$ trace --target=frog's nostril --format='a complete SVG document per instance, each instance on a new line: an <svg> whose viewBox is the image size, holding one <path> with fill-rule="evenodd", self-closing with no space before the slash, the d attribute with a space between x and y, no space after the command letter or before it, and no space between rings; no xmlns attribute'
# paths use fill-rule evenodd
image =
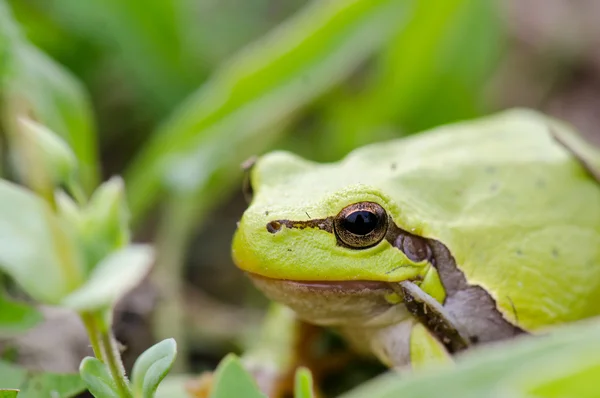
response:
<svg viewBox="0 0 600 398"><path fill-rule="evenodd" d="M267 223L266 227L267 231L271 233L275 233L281 230L282 224L278 221L272 221L268 223Z"/></svg>

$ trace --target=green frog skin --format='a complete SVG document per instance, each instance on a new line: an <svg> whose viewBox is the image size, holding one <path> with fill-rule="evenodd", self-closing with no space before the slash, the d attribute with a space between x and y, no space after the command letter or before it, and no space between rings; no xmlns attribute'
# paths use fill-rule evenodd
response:
<svg viewBox="0 0 600 398"><path fill-rule="evenodd" d="M240 221L233 242L233 260L269 298L292 309L300 320L337 329L361 352L372 353L389 366L417 365L448 356L476 344L509 338L524 333L540 334L554 326L600 314L600 154L566 124L530 110L516 109L479 119L440 127L409 137L365 146L356 150L337 163L318 164L280 150L258 158L248 169L248 187L253 192L250 204Z"/></svg>

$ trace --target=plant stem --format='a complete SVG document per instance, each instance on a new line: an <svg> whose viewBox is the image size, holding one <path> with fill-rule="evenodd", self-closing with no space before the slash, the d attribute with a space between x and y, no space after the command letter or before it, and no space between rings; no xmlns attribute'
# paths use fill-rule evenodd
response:
<svg viewBox="0 0 600 398"><path fill-rule="evenodd" d="M107 366L112 377L122 398L132 398L132 394L128 382L122 362L120 354L116 345L115 339L103 313L97 312L95 313L82 313L80 315L87 330L96 358L100 360Z"/></svg>
<svg viewBox="0 0 600 398"><path fill-rule="evenodd" d="M101 341L106 357L106 363L120 393L123 398L128 398L132 397L121 358L115 343L115 340L109 328L108 330L100 333Z"/></svg>
<svg viewBox="0 0 600 398"><path fill-rule="evenodd" d="M81 313L80 315L88 334L92 347L95 357L101 361L105 363L105 358L100 342L98 330L94 318L92 314L85 312L87 313Z"/></svg>

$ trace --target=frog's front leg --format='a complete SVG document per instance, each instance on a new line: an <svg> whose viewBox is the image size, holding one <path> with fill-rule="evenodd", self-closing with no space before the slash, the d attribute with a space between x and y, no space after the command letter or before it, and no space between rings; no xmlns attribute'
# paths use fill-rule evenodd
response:
<svg viewBox="0 0 600 398"><path fill-rule="evenodd" d="M467 348L471 343L452 316L446 311L440 303L412 282L405 281L393 285L394 290L403 298L403 303L412 317L393 325L374 331L370 337L372 349L382 361L390 366L400 367L409 363L414 369L435 361L449 361L453 353Z"/></svg>
<svg viewBox="0 0 600 398"><path fill-rule="evenodd" d="M451 354L441 342L422 324L417 320L413 318L408 318L402 322L379 329L373 332L370 338L371 348L374 354L387 366L402 369L409 366L416 369L438 362L452 362Z"/></svg>

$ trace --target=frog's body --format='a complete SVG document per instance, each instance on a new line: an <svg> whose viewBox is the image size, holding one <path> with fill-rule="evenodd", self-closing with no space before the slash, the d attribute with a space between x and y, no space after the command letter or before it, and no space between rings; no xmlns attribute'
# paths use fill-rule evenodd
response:
<svg viewBox="0 0 600 398"><path fill-rule="evenodd" d="M355 344L375 353L385 362L393 366L409 362L417 350L410 338L417 325L425 325L432 335L451 352L473 342L497 340L523 332L539 332L550 326L600 314L600 185L593 175L598 172L600 155L572 136L568 127L535 112L515 110L479 120L446 126L411 137L362 147L338 163L316 164L281 151L260 158L249 171L255 196L238 226L233 249L236 264L251 275L259 288L272 298L294 309L306 321L340 328ZM343 231L342 209L362 211L359 222L387 219L383 229L357 236ZM424 293L424 308L410 304L417 297L406 291L408 285ZM442 321L430 318L439 302ZM462 336L455 345L447 326ZM381 217L367 220L365 211L377 213ZM400 288L397 282L413 282Z"/></svg>

